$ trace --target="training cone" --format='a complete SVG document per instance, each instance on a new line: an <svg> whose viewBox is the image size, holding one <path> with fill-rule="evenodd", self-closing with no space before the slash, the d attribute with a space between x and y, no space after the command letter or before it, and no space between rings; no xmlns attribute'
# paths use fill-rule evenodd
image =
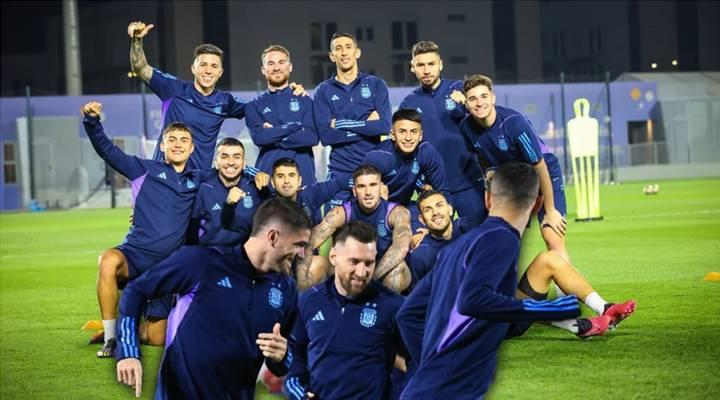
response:
<svg viewBox="0 0 720 400"><path fill-rule="evenodd" d="M705 282L706 281L720 282L720 272L709 272L704 278Z"/></svg>
<svg viewBox="0 0 720 400"><path fill-rule="evenodd" d="M99 320L89 320L88 322L83 325L81 329L84 330L96 331L102 329L103 327L102 322Z"/></svg>

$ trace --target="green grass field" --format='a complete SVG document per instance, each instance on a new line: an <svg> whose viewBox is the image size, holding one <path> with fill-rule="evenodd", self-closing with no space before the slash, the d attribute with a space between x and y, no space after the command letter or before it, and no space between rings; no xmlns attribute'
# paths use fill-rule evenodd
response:
<svg viewBox="0 0 720 400"><path fill-rule="evenodd" d="M638 309L634 316L608 335L583 342L562 330L536 325L523 337L507 342L502 350L497 381L489 397L495 399L544 399L548 398L619 399L647 398L720 399L720 282L703 281L706 273L720 270L720 179L660 182L660 194L651 197L641 194L645 182L602 187L602 222L569 223L568 246L573 262L607 300L637 299ZM103 249L119 244L127 228L129 209L0 214L0 399L112 399L132 397L130 390L115 383L114 361L94 358L97 347L85 344L90 334L79 329L84 322L98 317L95 295L96 259ZM145 347L144 398L151 398L161 350ZM521 265L526 265L543 246L535 222L525 239ZM574 195L570 187L567 195L572 211Z"/></svg>

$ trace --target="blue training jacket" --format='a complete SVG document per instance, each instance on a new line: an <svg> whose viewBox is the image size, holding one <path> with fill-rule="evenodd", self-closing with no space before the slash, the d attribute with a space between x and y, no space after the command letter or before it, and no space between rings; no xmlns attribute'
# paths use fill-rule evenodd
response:
<svg viewBox="0 0 720 400"><path fill-rule="evenodd" d="M138 328L142 309L147 300L167 294L179 293L180 298L169 316L165 350L159 372L155 399L254 399L256 378L264 360L274 374L281 376L286 373L292 358L289 352L282 362L277 363L264 358L256 343L258 333L271 333L275 323L280 323L282 335L287 338L292 330L297 311L297 288L293 279L274 272L262 274L251 264L242 246L231 248L212 248L193 246L185 246L147 272L129 283L121 297L117 327L118 342L117 359L140 358Z"/></svg>
<svg viewBox="0 0 720 400"><path fill-rule="evenodd" d="M363 293L355 298L347 298L339 294L332 277L300 295L298 319L292 334L293 350L293 361L284 386L289 399L306 399L306 391L314 393L316 399L386 399L390 392L390 375L396 353L402 353L402 345L395 321L395 315L403 300L401 296L397 295L376 282L371 282Z"/></svg>
<svg viewBox="0 0 720 400"><path fill-rule="evenodd" d="M557 320L577 317L581 313L576 296L562 297L552 301L518 300L514 297L517 284L517 264L520 247L520 236L515 229L501 218L489 216L483 224L460 237L439 252L436 265L407 298L397 316L400 331L412 359L419 360L418 367L402 394L402 399L476 399L486 392L494 376L497 351L508 330L509 321Z"/></svg>

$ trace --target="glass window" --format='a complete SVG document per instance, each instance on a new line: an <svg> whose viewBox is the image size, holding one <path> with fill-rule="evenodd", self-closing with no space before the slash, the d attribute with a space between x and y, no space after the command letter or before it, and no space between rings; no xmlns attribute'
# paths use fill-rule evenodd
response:
<svg viewBox="0 0 720 400"><path fill-rule="evenodd" d="M311 50L322 50L322 29L320 23L310 23L311 46Z"/></svg>
<svg viewBox="0 0 720 400"><path fill-rule="evenodd" d="M4 184L17 184L17 173L16 152L15 154L16 144L13 142L3 142L3 162Z"/></svg>
<svg viewBox="0 0 720 400"><path fill-rule="evenodd" d="M403 24L400 22L392 22L391 27L392 49L403 49Z"/></svg>

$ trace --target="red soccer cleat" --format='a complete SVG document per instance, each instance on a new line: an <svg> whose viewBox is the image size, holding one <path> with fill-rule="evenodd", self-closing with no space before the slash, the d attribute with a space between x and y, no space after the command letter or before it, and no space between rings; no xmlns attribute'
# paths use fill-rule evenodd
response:
<svg viewBox="0 0 720 400"><path fill-rule="evenodd" d="M601 315L590 318L584 318L578 319L578 327L580 331L577 334L577 336L583 339L587 339L594 336L602 336L608 329L611 319L605 315Z"/></svg>
<svg viewBox="0 0 720 400"><path fill-rule="evenodd" d="M629 300L623 303L613 304L607 306L602 316L608 316L611 320L610 325L610 329L615 329L620 322L627 318L635 311L636 307L636 301L632 300Z"/></svg>
<svg viewBox="0 0 720 400"><path fill-rule="evenodd" d="M99 330L92 335L88 343L88 344L92 345L93 344L102 344L105 342L104 337L104 332L103 330Z"/></svg>

